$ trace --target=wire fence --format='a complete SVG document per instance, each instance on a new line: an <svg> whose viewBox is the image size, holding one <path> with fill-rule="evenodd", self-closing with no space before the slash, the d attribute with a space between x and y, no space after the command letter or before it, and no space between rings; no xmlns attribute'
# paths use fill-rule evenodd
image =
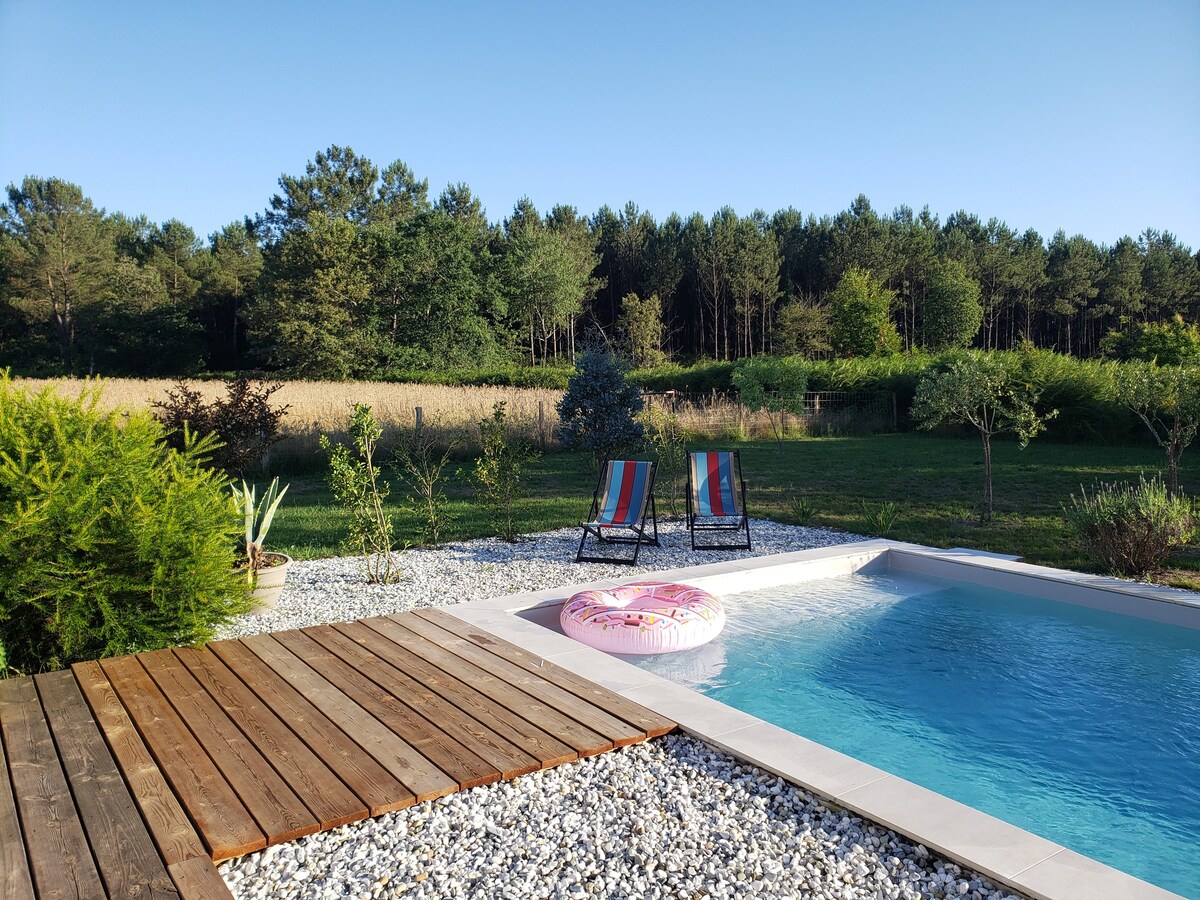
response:
<svg viewBox="0 0 1200 900"><path fill-rule="evenodd" d="M752 411L738 400L736 392L714 392L702 394L669 391L643 394L646 406L676 416L683 428L699 436L744 439L810 436L846 436L897 431L898 417L896 394L884 391L812 391L785 399L786 412Z"/></svg>

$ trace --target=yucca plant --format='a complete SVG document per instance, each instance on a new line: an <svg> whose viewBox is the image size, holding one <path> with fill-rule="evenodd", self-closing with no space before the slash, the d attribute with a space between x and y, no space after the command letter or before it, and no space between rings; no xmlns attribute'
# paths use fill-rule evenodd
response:
<svg viewBox="0 0 1200 900"><path fill-rule="evenodd" d="M274 516L288 488L286 484L280 491L278 476L272 480L260 502L257 498L255 486L242 481L241 486L231 485L235 501L242 512L244 520L244 534L239 542L239 548L247 564L247 579L253 585L257 573L263 562L265 540L273 521Z"/></svg>

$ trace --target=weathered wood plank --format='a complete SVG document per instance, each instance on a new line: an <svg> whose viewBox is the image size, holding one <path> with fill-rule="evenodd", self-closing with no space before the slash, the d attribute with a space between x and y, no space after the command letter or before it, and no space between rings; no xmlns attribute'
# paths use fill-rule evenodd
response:
<svg viewBox="0 0 1200 900"><path fill-rule="evenodd" d="M273 711L248 688L212 652L181 647L173 652L177 656L234 723L238 725L263 756L298 795L317 818L323 830L365 818L370 813L365 805Z"/></svg>
<svg viewBox="0 0 1200 900"><path fill-rule="evenodd" d="M412 613L466 640L553 683L582 699L601 707L652 737L659 737L676 729L675 723L642 706L596 684L562 667L538 657L519 647L490 634L441 609L421 609Z"/></svg>
<svg viewBox="0 0 1200 900"><path fill-rule="evenodd" d="M3 729L0 727L0 897L16 900L33 900L34 896L32 879L9 774L3 739Z"/></svg>
<svg viewBox="0 0 1200 900"><path fill-rule="evenodd" d="M16 804L20 814L33 884L38 895L59 898L92 898L104 896L104 889L89 848L35 688L33 678L16 678L0 681L0 722Z"/></svg>
<svg viewBox="0 0 1200 900"><path fill-rule="evenodd" d="M312 751L337 773L374 816L404 808L415 802L414 796L380 764L315 707L298 691L240 642L230 640L210 643L208 647L244 684L286 721Z"/></svg>
<svg viewBox="0 0 1200 900"><path fill-rule="evenodd" d="M474 687L463 683L369 627L363 622L334 625L337 630L409 675L423 686L471 716L484 726L505 737L538 761L543 768L576 759L578 755L572 748L528 722Z"/></svg>
<svg viewBox="0 0 1200 900"><path fill-rule="evenodd" d="M418 802L443 796L457 789L457 783L375 718L268 635L257 635L241 639L243 643L279 674L303 693L311 702L386 768L414 794Z"/></svg>
<svg viewBox="0 0 1200 900"><path fill-rule="evenodd" d="M646 739L646 733L606 711L603 707L582 699L537 673L533 673L464 639L413 613L392 617L409 630L543 702L611 741L616 746L626 746Z"/></svg>
<svg viewBox="0 0 1200 900"><path fill-rule="evenodd" d="M318 821L289 786L275 771L169 649L138 654L137 659L151 676L263 831L269 844L283 843L320 830Z"/></svg>
<svg viewBox="0 0 1200 900"><path fill-rule="evenodd" d="M158 766L98 663L88 662L73 665L73 673L96 721L99 725L164 862L168 865L195 857L207 858L208 852L175 795L167 784Z"/></svg>
<svg viewBox="0 0 1200 900"><path fill-rule="evenodd" d="M101 667L147 744L165 778L194 822L201 837L214 860L226 859L264 848L267 844L266 837L237 795L142 667L133 656L102 660Z"/></svg>
<svg viewBox="0 0 1200 900"><path fill-rule="evenodd" d="M421 717L316 640L306 630L275 633L277 640L400 737L456 782L461 789L492 783L499 779L500 772L429 721Z"/></svg>
<svg viewBox="0 0 1200 900"><path fill-rule="evenodd" d="M232 900L233 895L222 879L216 867L211 860L204 857L198 857L172 864L167 870L174 881L182 900Z"/></svg>
<svg viewBox="0 0 1200 900"><path fill-rule="evenodd" d="M179 898L173 884L113 758L71 672L62 671L35 676L35 683L96 864L109 897Z"/></svg>
<svg viewBox="0 0 1200 900"><path fill-rule="evenodd" d="M433 722L500 771L502 778L508 779L535 771L541 767L541 762L489 729L455 706L407 675L388 660L376 655L335 627L322 626L307 630L322 644L429 721ZM390 643L365 627L365 632L386 646ZM359 627L352 624L346 627L352 630Z"/></svg>
<svg viewBox="0 0 1200 900"><path fill-rule="evenodd" d="M405 627L395 618L389 616L362 620L365 624L456 678L481 690L494 700L569 746L582 757L596 754L613 749L613 742L549 705L507 683L488 672L435 644Z"/></svg>

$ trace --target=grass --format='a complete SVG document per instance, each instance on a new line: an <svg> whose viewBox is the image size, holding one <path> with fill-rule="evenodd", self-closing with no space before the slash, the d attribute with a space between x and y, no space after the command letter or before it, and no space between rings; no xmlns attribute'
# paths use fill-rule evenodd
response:
<svg viewBox="0 0 1200 900"><path fill-rule="evenodd" d="M740 444L752 516L795 522L797 494L807 499L811 514L805 523L862 533L869 530L863 516L891 502L901 509L888 537L939 547L961 546L1023 556L1028 562L1088 571L1094 569L1077 547L1061 516L1062 504L1081 486L1100 480L1136 479L1139 472L1155 472L1163 463L1158 449L1148 446L1099 446L1033 443L1022 452L1015 443L1001 442L994 447L995 521L987 527L976 523L982 489L981 452L977 441L915 434L893 434L862 437L747 442ZM586 456L556 452L542 457L529 471L530 498L520 506L520 528L527 533L576 524L586 513L596 479ZM291 477L292 487L271 531L271 545L301 559L335 555L345 526L319 474ZM479 537L491 534L484 512L475 506L465 473L449 480L447 490L457 522L455 539ZM1180 553L1162 579L1167 583L1200 590L1200 555ZM414 521L397 509L404 487L393 477L392 509L400 542L416 533ZM1185 488L1200 488L1200 455L1184 458L1181 480ZM664 492L659 489L660 514L665 516Z"/></svg>

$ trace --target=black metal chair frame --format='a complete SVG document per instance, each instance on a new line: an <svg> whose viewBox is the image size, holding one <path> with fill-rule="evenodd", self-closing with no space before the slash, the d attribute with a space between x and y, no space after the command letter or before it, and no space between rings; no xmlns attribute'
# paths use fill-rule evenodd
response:
<svg viewBox="0 0 1200 900"><path fill-rule="evenodd" d="M594 562L636 565L642 545L660 546L657 529L656 507L653 492L658 463L651 460L647 489L647 499L642 508L642 513L639 525L619 526L601 526L594 521L599 512L598 503L609 461L605 460L602 464L586 522L581 522L580 526L583 530L575 562ZM594 536L601 545L634 545L632 558L605 556L584 556L584 547L589 534ZM626 530L633 532L633 536L611 536L611 531ZM652 536L646 534L647 518L652 525Z"/></svg>
<svg viewBox="0 0 1200 900"><path fill-rule="evenodd" d="M694 509L693 500L695 491L692 479L692 452L688 453L687 476L687 525L691 538L692 550L748 550L752 549L746 500L746 487L740 460L740 450L731 451L733 461L736 467L741 499L741 511L736 521L726 521L736 517L710 517L724 521L705 522L703 517ZM736 533L744 532L746 541L732 544L724 543L710 543L698 544L696 540L697 532L727 533L731 532Z"/></svg>

